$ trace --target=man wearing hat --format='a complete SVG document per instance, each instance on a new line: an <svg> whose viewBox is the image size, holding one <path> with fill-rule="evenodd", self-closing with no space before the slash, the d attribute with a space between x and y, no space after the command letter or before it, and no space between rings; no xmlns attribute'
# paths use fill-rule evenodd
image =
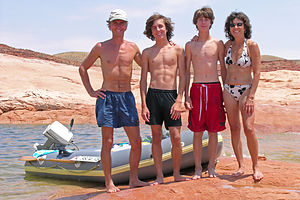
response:
<svg viewBox="0 0 300 200"><path fill-rule="evenodd" d="M134 59L138 65L141 65L141 55L139 49L135 43L124 40L124 33L127 29L128 21L126 12L120 9L116 9L111 12L107 21L109 29L112 33L112 38L103 42L97 43L83 62L79 68L79 72L84 86L90 96L97 98L96 107L96 117L98 126L102 129L102 141L101 158L105 179L106 188L108 193L118 192L120 189L114 185L111 176L111 149L113 145L113 132L114 128L123 127L129 139L131 150L129 159L130 165L130 179L129 184L131 188L136 187L150 185L138 179L138 169L141 153L141 141L139 127L139 120L134 97L131 90L132 63ZM103 77L102 88L95 90L91 85L87 71L99 57L101 60L101 66Z"/></svg>

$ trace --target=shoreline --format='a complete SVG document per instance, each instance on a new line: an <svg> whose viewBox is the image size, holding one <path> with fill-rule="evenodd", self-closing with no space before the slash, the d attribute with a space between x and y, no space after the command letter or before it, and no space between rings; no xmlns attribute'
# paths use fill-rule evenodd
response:
<svg viewBox="0 0 300 200"><path fill-rule="evenodd" d="M93 105L82 105L76 109L48 110L42 111L20 110L11 111L11 112L0 115L0 124L5 124L24 125L29 124L40 125L44 125L50 124L55 121L58 121L64 124L69 124L71 119L75 119L74 124L85 124L96 125L95 110L94 112L95 106ZM254 128L255 128L256 132L260 132L266 134L280 133L289 132L300 132L300 105L295 104L283 105L271 105L265 104L262 101L261 104L256 105L256 116ZM188 118L188 111L182 112L182 127L183 129L187 128ZM145 123L141 117L140 113L141 111L139 102L137 104L137 108L140 120L140 125ZM226 118L226 128L225 132L230 132L228 122Z"/></svg>
<svg viewBox="0 0 300 200"><path fill-rule="evenodd" d="M0 81L0 124L49 124L56 120L64 124L69 124L71 119L75 118L75 124L96 124L94 110L95 100L87 94L81 82L78 72L78 67L37 59L29 59L0 53ZM50 199L132 199L177 199L248 199L300 199L300 164L269 160L259 161L260 167L265 177L260 183L254 183L251 174L251 161L246 159L247 172L243 177L233 179L230 175L238 168L235 158L227 157L222 157L215 170L222 176L214 179L204 178L200 180L173 183L172 177L165 177L166 183L158 186L129 189L128 185L121 185L121 192L114 194L106 194L103 185L85 186L69 185L51 194ZM258 134L273 134L287 132L300 132L300 70L287 70L300 68L287 62L275 63L268 63L271 69L275 67L277 71L261 72L260 82L255 99L256 108L255 129ZM132 91L135 97L138 110L140 112L139 80L141 71L134 69L132 76ZM92 67L89 72L93 88L100 88L102 80L100 68ZM182 114L183 129L187 124L187 111ZM230 132L227 122L225 134ZM140 117L140 124L144 123ZM43 199L49 199L48 195Z"/></svg>
<svg viewBox="0 0 300 200"><path fill-rule="evenodd" d="M0 84L0 124L49 124L56 120L68 125L71 119L75 118L75 124L96 124L95 115L95 99L89 96L82 85L77 66L69 65L38 59L31 59L10 55L0 53L0 61L1 71L6 73L0 73L0 80L2 80L2 84ZM300 78L300 71L285 70L288 69L293 69L298 66L286 63L282 67L275 62L273 67L271 62L266 69L270 69L276 68L277 71L273 71L261 72L260 82L255 97L255 108L256 112L255 121L255 129L267 133L290 132L300 132ZM136 100L136 104L139 114L141 109L139 89L140 69L134 69L132 73L132 77L131 88ZM89 70L91 83L94 88L99 88L102 82L101 69L98 67L93 67ZM187 112L183 112L182 118L183 126L187 126ZM143 121L139 115L141 124ZM227 129L229 129L227 122Z"/></svg>
<svg viewBox="0 0 300 200"><path fill-rule="evenodd" d="M173 182L173 177L164 177L164 184L130 189L128 185L124 184L119 186L121 190L120 192L111 194L106 193L104 186L95 186L86 188L80 187L73 191L65 191L56 192L50 196L50 199L108 199L112 200L117 199L149 199L150 196L153 199L219 199L221 198L226 200L239 199L299 199L300 195L300 174L298 173L291 176L290 175L291 170L300 171L300 163L288 163L280 161L264 160L259 160L259 164L264 174L264 178L259 182L254 183L252 176L251 163L250 159L245 159L246 165L246 170L245 174L239 177L234 177L230 175L237 169L237 164L235 158L227 157L221 157L217 165L216 170L219 175L217 178L207 178L207 174L203 174L203 179L180 182ZM188 171L184 171L182 175L191 176L193 172L192 170Z"/></svg>

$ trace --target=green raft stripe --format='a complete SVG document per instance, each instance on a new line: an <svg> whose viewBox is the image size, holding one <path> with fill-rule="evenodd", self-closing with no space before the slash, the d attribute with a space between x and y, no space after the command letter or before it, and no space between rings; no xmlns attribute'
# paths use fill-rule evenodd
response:
<svg viewBox="0 0 300 200"><path fill-rule="evenodd" d="M24 167L26 172L34 172L43 173L54 174L63 175L82 176L104 176L104 174L103 170L99 170L93 171L99 166L96 166L88 170L69 170L57 165L50 167L44 167L26 166ZM117 167L112 168L111 174L113 175L129 171L130 167L129 164L125 164ZM141 168L150 166L154 164L154 162L153 158L143 160L139 162L139 168ZM182 148L182 154L185 154L193 151L193 146L192 144ZM167 161L165 160L171 159L171 152L169 152L162 155L162 161ZM204 147L208 146L208 139L206 139L202 141L202 146ZM218 142L223 142L222 136L218 134ZM61 169L55 169L55 167L59 167Z"/></svg>
<svg viewBox="0 0 300 200"><path fill-rule="evenodd" d="M80 176L103 176L103 171L101 170L102 171L95 170L97 171L87 170L70 170L63 168L65 167L57 166L53 166L55 167L59 167L60 169L55 168L51 167L40 167L30 166L26 166L24 167L26 172L44 173L49 174L65 175ZM96 166L95 169L99 166Z"/></svg>

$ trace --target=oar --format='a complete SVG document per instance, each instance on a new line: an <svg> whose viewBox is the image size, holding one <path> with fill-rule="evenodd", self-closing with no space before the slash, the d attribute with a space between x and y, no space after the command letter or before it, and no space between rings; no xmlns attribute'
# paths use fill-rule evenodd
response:
<svg viewBox="0 0 300 200"><path fill-rule="evenodd" d="M18 159L21 161L37 161L37 158L30 156L22 156L22 157Z"/></svg>
<svg viewBox="0 0 300 200"><path fill-rule="evenodd" d="M66 163L74 163L76 162L72 160L58 159L46 159L40 158L38 159L34 157L30 156L24 156L18 159L21 161L26 161L30 162L31 161L35 161L39 160L44 161L59 162Z"/></svg>

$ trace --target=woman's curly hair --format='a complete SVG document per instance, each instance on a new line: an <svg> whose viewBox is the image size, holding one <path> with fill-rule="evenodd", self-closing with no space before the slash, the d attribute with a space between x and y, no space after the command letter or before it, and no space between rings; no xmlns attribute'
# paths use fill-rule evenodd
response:
<svg viewBox="0 0 300 200"><path fill-rule="evenodd" d="M250 39L251 37L252 32L251 27L252 29L249 18L248 19L247 15L242 12L232 12L227 18L225 24L224 30L225 34L226 37L232 41L234 41L234 38L230 32L230 24L232 24L234 19L236 18L242 21L244 21L243 22L245 29L244 36L246 39Z"/></svg>

